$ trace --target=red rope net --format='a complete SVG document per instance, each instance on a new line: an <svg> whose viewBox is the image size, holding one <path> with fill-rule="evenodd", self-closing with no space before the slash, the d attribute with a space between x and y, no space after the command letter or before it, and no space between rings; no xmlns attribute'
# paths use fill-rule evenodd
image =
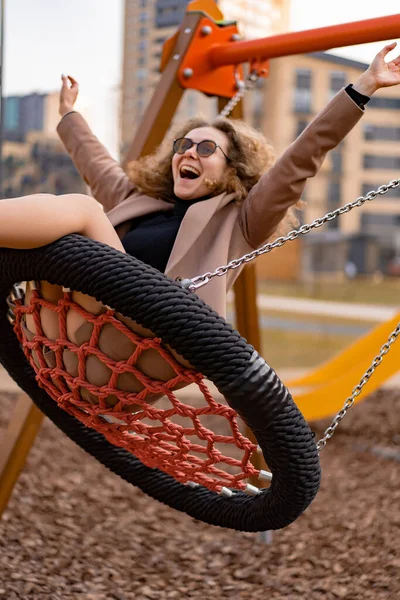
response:
<svg viewBox="0 0 400 600"><path fill-rule="evenodd" d="M260 474L250 461L257 447L240 432L236 412L224 403L214 399L202 375L180 363L156 337L140 337L114 310L103 306L100 314L94 314L75 302L70 291L65 291L56 302L44 299L37 286L31 292L29 301L15 300L13 309L15 321L14 329L28 360L35 371L38 384L66 411L88 426L103 434L111 443L132 453L148 467L155 467L167 473L182 483L200 484L218 492L223 488L246 489L246 479ZM150 362L154 363L162 357L164 366L169 374L166 380L150 377L142 365L151 350ZM177 397L175 390L195 383L199 392L189 397L190 405ZM80 322L78 329L86 331L85 341L74 339L69 330L71 310L75 320ZM44 333L44 315L52 318L58 332L54 340ZM121 360L121 347L125 353Z"/></svg>

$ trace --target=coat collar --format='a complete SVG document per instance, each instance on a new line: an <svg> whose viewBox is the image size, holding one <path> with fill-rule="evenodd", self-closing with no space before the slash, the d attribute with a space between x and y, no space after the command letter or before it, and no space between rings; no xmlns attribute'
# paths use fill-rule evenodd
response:
<svg viewBox="0 0 400 600"><path fill-rule="evenodd" d="M166 268L166 273L170 272L177 267L181 261L202 233L214 214L220 210L235 199L235 193L228 194L224 192L207 200L193 204L186 213L183 219ZM136 193L119 204L106 214L114 227L116 227L122 223L153 212L171 210L172 204L143 194Z"/></svg>
<svg viewBox="0 0 400 600"><path fill-rule="evenodd" d="M233 201L235 197L234 193L228 194L224 192L222 194L192 205L187 211L183 219L166 268L166 274L175 269L201 235L215 213L228 204Z"/></svg>
<svg viewBox="0 0 400 600"><path fill-rule="evenodd" d="M124 222L153 212L170 210L173 206L172 204L143 194L136 193L120 203L108 212L107 216L114 227Z"/></svg>

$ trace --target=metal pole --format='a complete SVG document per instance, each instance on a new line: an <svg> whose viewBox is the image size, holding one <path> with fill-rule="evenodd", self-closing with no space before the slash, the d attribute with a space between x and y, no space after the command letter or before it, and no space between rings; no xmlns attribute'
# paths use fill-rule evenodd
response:
<svg viewBox="0 0 400 600"><path fill-rule="evenodd" d="M0 200L3 196L3 144L4 122L4 111L3 88L4 64L4 26L5 4L5 0L0 0Z"/></svg>
<svg viewBox="0 0 400 600"><path fill-rule="evenodd" d="M399 38L400 28L400 13L395 15L348 23L327 27L284 34L248 41L238 41L233 44L216 44L211 47L207 56L211 69L223 66L248 62L252 60L256 60L328 50L334 48Z"/></svg>

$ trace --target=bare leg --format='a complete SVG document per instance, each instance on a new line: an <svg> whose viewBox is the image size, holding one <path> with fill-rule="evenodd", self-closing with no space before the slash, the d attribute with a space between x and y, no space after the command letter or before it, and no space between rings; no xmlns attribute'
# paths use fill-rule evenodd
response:
<svg viewBox="0 0 400 600"><path fill-rule="evenodd" d="M93 198L80 194L69 194L61 196L56 196L49 194L36 194L19 198L0 200L0 247L20 249L28 249L43 246L71 233L79 233L91 239L102 242L125 253L120 240L113 227L100 206Z"/></svg>

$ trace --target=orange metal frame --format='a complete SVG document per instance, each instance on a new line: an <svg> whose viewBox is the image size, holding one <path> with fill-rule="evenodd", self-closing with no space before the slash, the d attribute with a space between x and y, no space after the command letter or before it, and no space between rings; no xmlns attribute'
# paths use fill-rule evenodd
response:
<svg viewBox="0 0 400 600"><path fill-rule="evenodd" d="M215 21L206 14L199 22L177 74L179 85L183 88L195 89L209 95L232 97L237 91L235 74L243 78L242 63L250 63L250 70L257 70L262 77L267 74L267 61L271 58L317 51L323 51L338 47L392 39L400 36L400 13L390 16L285 34L249 41L241 41L236 24L226 24ZM171 53L172 37L167 43L169 52L164 56L164 62ZM196 2L197 10L201 2Z"/></svg>
<svg viewBox="0 0 400 600"><path fill-rule="evenodd" d="M178 81L181 87L199 90L206 94L227 97L232 97L237 91L235 76L235 72L230 65L213 68L208 57L210 49L216 44L229 46L236 37L240 35L236 24L221 26L205 16L198 24L195 34L183 60L178 75ZM243 80L243 66L238 65L236 73Z"/></svg>
<svg viewBox="0 0 400 600"><path fill-rule="evenodd" d="M315 29L283 34L255 40L238 42L225 45L214 46L208 50L208 55L201 58L207 60L213 69L228 65L233 65L250 61L255 58L271 58L317 51L323 51L344 46L354 45L396 38L400 36L400 13L394 15Z"/></svg>

